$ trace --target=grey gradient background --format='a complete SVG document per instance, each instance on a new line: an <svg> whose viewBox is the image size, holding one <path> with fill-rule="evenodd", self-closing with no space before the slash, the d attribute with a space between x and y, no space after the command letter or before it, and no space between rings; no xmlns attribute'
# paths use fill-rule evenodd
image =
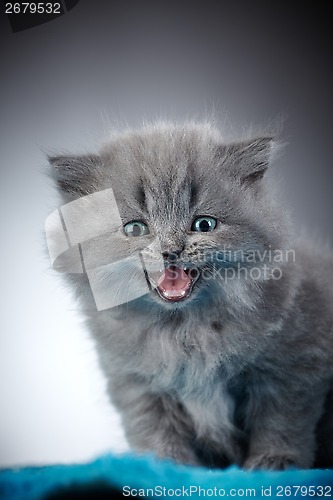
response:
<svg viewBox="0 0 333 500"><path fill-rule="evenodd" d="M0 19L1 45L0 144L1 231L0 398L0 465L64 462L86 460L103 451L127 449L118 416L108 404L104 392L104 381L99 371L93 348L69 293L55 276L44 253L43 230L45 217L57 207L57 201L43 174L46 163L43 151L94 151L109 129L127 124L133 126L160 117L175 119L201 118L213 111L218 120L235 133L250 124L265 125L281 115L286 116L281 137L287 144L284 154L276 162L274 171L281 180L281 203L287 203L293 211L297 227L305 227L318 246L318 259L322 242L333 240L332 213L332 57L328 7L306 7L300 2L267 1L167 2L81 0L75 8L59 19L32 29L13 34L2 10Z"/></svg>

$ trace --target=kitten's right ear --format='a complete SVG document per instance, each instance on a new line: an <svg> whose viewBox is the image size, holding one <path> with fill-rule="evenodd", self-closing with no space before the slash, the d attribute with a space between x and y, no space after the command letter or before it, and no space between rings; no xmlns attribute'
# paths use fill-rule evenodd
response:
<svg viewBox="0 0 333 500"><path fill-rule="evenodd" d="M262 136L243 141L222 146L219 150L219 158L225 164L233 177L237 178L245 185L255 185L259 180L263 178L266 171L270 164L273 154L277 146L273 136Z"/></svg>
<svg viewBox="0 0 333 500"><path fill-rule="evenodd" d="M51 166L50 176L54 179L60 192L64 195L75 198L89 194L97 190L96 183L96 177L101 164L101 160L98 155L66 156L49 156L48 159Z"/></svg>

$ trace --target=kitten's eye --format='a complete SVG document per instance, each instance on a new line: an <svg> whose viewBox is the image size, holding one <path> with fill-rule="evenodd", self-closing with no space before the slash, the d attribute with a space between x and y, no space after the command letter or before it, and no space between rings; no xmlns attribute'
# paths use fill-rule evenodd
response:
<svg viewBox="0 0 333 500"><path fill-rule="evenodd" d="M199 217L193 221L191 229L192 231L205 232L213 231L216 228L217 222L215 218L206 216L207 217Z"/></svg>
<svg viewBox="0 0 333 500"><path fill-rule="evenodd" d="M131 236L136 237L143 236L149 234L149 230L147 225L144 223L140 221L132 221L134 222L130 222L125 225L124 226L124 232L125 232L127 236Z"/></svg>

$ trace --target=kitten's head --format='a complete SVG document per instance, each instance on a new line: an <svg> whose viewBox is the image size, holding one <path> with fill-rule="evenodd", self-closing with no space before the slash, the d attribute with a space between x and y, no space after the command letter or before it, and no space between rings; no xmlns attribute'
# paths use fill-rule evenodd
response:
<svg viewBox="0 0 333 500"><path fill-rule="evenodd" d="M197 305L217 296L250 304L251 286L258 290L263 282L273 279L276 266L272 259L272 252L285 246L285 217L272 198L265 174L275 148L275 140L269 136L259 136L239 142L225 144L216 130L208 125L188 124L181 126L160 123L137 131L127 131L109 141L97 155L77 156L62 156L50 158L53 174L66 203L106 190L112 191L118 211L115 217L119 222L111 234L95 241L97 256L99 244L112 255L110 266L97 264L91 284L98 282L101 294L118 297L115 302L108 302L109 306L125 303L141 295L143 299L174 309ZM110 212L105 204L105 218L110 218Z"/></svg>

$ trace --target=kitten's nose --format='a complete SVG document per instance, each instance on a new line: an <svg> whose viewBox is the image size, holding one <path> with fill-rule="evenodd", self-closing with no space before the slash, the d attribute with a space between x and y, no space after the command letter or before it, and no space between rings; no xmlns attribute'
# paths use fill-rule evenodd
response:
<svg viewBox="0 0 333 500"><path fill-rule="evenodd" d="M162 255L164 259L165 260L169 260L167 261L173 262L177 260L184 249L184 247L181 249L172 250L164 251L163 250Z"/></svg>

